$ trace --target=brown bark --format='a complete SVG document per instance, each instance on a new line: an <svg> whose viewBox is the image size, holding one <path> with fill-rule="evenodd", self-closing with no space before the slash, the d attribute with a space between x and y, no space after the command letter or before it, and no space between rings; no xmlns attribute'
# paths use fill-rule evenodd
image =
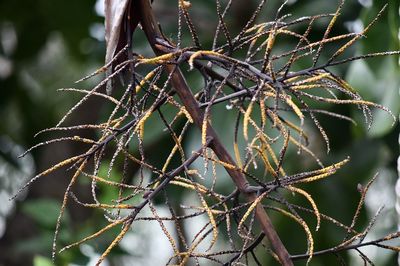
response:
<svg viewBox="0 0 400 266"><path fill-rule="evenodd" d="M196 125L201 129L203 121L203 112L200 108L179 68L174 65L167 65L167 71L173 75L171 81L175 90L185 107L192 117ZM160 31L148 0L135 1L133 7L140 20L141 24L149 42L155 54L160 55L164 53L158 44L159 40L166 41ZM262 206L258 205L255 211L255 215L263 231L271 243L273 249L278 256L282 265L293 265L289 254L275 230L268 215ZM228 168L225 168L240 192L246 196L248 202L253 202L257 197L255 193L251 193L249 189L250 185L240 170ZM210 147L218 157L222 161L236 166L236 164L219 139L216 133L212 127L208 124L207 131L207 136L211 137L212 141Z"/></svg>

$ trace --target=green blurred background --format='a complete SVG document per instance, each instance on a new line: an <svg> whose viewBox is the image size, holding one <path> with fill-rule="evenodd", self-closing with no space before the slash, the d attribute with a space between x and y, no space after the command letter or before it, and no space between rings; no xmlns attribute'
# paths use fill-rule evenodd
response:
<svg viewBox="0 0 400 266"><path fill-rule="evenodd" d="M64 191L68 183L68 172L59 171L35 183L15 201L11 202L7 199L23 184L36 173L57 162L82 150L81 146L64 143L42 147L21 159L16 158L24 150L55 135L46 133L34 138L35 133L42 129L54 126L67 110L79 99L80 95L56 91L61 88L75 86L74 82L102 65L105 54L104 32L101 0L72 0L68 1L32 0L0 0L0 254L0 266L29 265L41 266L52 265L50 260L51 246L55 224ZM393 127L391 117L381 111L374 110L374 125L367 131L361 112L352 106L333 106L325 105L326 109L350 116L358 122L357 126L345 121L336 120L322 116L318 117L331 139L332 151L326 156L323 141L314 127L309 126L315 141L314 148L326 164L340 160L349 155L353 160L333 178L308 187L321 210L346 224L350 224L359 197L357 183L365 184L377 171L381 175L372 188L366 202L366 207L357 228L361 229L381 205L386 205L381 218L368 238L378 237L397 229L397 217L394 206L395 202L396 162L399 151L398 140L399 126L397 122ZM364 98L385 105L397 116L400 109L399 91L400 75L398 56L355 62L335 68L334 72L346 78L360 93ZM162 265L166 263L163 251L169 256L168 242L163 243L159 229L155 225L139 226L139 230L131 232L103 265ZM391 50L399 50L399 1L390 0L388 9L364 39L349 50L348 55ZM101 213L80 208L70 203L62 228L59 246L73 242L100 228L106 222ZM348 0L332 34L339 34L359 30L374 17L386 1L360 0ZM112 232L94 241L61 254L56 262L60 265L91 265L106 247L113 236ZM204 46L210 47L215 26L215 0L193 1L190 11L197 26ZM335 11L339 1L323 0L292 1L283 11L297 17ZM291 230L294 224L277 216L275 222L279 233L291 252L295 254L304 252L306 246L301 229ZM171 39L176 37L176 18L177 1L155 0L154 5L164 31ZM93 99L79 109L68 121L70 125L98 121L110 110L97 99ZM233 30L242 27L257 5L257 1L233 1L232 11L227 22ZM345 233L323 222L320 232L315 233L316 249L328 248L343 239ZM151 135L147 142L148 152L157 151L157 147L171 146L170 140L163 135L159 125L152 125L145 128ZM397 265L397 254L374 249L362 249L379 265ZM285 162L291 170L298 171L310 166L309 162L298 160L294 154ZM275 11L282 1L270 0L262 16L268 20L273 19ZM332 255L313 259L310 265L337 265L338 261ZM310 39L321 38L329 20L321 20L316 26ZM81 198L90 200L88 184L80 183L75 190ZM361 261L354 252L343 253L343 258L352 265L360 265ZM196 146L198 133L194 128L184 143L189 147ZM143 38L135 37L134 44L139 51L149 52ZM96 78L79 86L87 89L100 80ZM218 132L232 131L221 123L215 123ZM284 38L279 45L285 46L296 40ZM188 78L196 88L196 79L188 74ZM214 115L216 120L226 118L217 116L219 112ZM293 202L303 202L299 199L292 198ZM265 257L265 265L272 263ZM107 190L101 196L107 198ZM189 195L177 195L179 199Z"/></svg>

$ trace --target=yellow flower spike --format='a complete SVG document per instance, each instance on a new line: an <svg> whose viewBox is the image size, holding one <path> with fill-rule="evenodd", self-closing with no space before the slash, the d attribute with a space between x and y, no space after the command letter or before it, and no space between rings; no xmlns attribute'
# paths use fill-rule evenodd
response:
<svg viewBox="0 0 400 266"><path fill-rule="evenodd" d="M183 134L180 134L179 138L178 136L178 143L174 143L176 144L175 145L168 156L168 157L165 162L163 166L161 171L164 173L165 173L173 157L178 150L182 149L182 147L178 147L181 145L177 145L182 141Z"/></svg>
<svg viewBox="0 0 400 266"><path fill-rule="evenodd" d="M315 202L311 196L310 194L303 190L290 185L290 186L285 187L290 191L298 193L304 196L310 203L313 209L317 219L316 231L318 231L320 227L321 217L320 213Z"/></svg>
<svg viewBox="0 0 400 266"><path fill-rule="evenodd" d="M284 81L286 82L284 83L289 84L295 81L300 79L302 77L300 76L296 76L289 78Z"/></svg>
<svg viewBox="0 0 400 266"><path fill-rule="evenodd" d="M205 209L210 221L210 223L212 227L212 239L208 249L206 250L209 251L214 246L218 238L218 228L212 211L205 200L203 196L200 193L199 197L202 205L204 209ZM197 187L195 185L196 189L197 191Z"/></svg>
<svg viewBox="0 0 400 266"><path fill-rule="evenodd" d="M148 118L150 117L153 112L153 110L151 109L147 111L144 115L139 121L136 126L134 130L135 132L140 133L142 129L143 125Z"/></svg>
<svg viewBox="0 0 400 266"><path fill-rule="evenodd" d="M199 175L199 173L197 169L190 169L185 172L189 175Z"/></svg>
<svg viewBox="0 0 400 266"><path fill-rule="evenodd" d="M323 39L326 39L331 31L337 19L340 15L340 11L341 11L344 4L345 0L342 0L337 9L334 15L328 25L326 29L324 34ZM324 47L322 43L318 48L318 49L315 56L313 58L313 66L315 66L317 62L323 48Z"/></svg>
<svg viewBox="0 0 400 266"><path fill-rule="evenodd" d="M146 83L147 82L152 78L153 78L155 74L158 70L158 68L157 68L153 70L146 75L140 82L136 87L135 90L137 94Z"/></svg>
<svg viewBox="0 0 400 266"><path fill-rule="evenodd" d="M144 121L139 128L139 136L142 141L144 138Z"/></svg>
<svg viewBox="0 0 400 266"><path fill-rule="evenodd" d="M328 61L329 62L330 62L345 51L345 50L351 46L360 38L366 34L371 27L372 27L382 14L385 9L387 8L388 4L385 4L382 9L378 12L377 16L364 28L362 32L358 34L349 41L346 43L335 52Z"/></svg>
<svg viewBox="0 0 400 266"><path fill-rule="evenodd" d="M267 44L266 51L268 51L269 54L270 52L271 51L275 41L276 33L277 32L271 31L269 35Z"/></svg>
<svg viewBox="0 0 400 266"><path fill-rule="evenodd" d="M290 87L291 89L296 90L306 90L316 88L320 88L325 86L322 84L310 84L308 85L295 85Z"/></svg>
<svg viewBox="0 0 400 266"><path fill-rule="evenodd" d="M179 177L175 178L181 181L175 181L176 180L171 181L171 184L174 184L189 188L197 191L203 194L208 193L210 192L203 186L199 184L181 177ZM212 225L213 229L213 236L212 245L215 243L217 234L218 234L217 226L214 218L212 216L225 213L218 210L213 210L209 208L205 201L203 203L202 201L203 208L199 210L204 211L204 209L207 213L210 219L210 224ZM193 252L200 243L202 240L202 238L200 238L191 245L187 252L179 253L179 255L184 256L184 257L180 264L178 265L186 265L186 263L188 259ZM216 197L219 201L219 196L214 193L212 195L216 196ZM204 198L201 197L200 198L203 202ZM184 183L186 182L190 182L191 184ZM186 181L184 182L180 182L182 181ZM212 247L211 245L210 248Z"/></svg>
<svg viewBox="0 0 400 266"><path fill-rule="evenodd" d="M279 162L277 157L276 157L275 153L270 145L265 139L261 138L260 140L262 141L262 146L266 148L268 151L275 164L275 166L278 166ZM282 167L279 170L279 171L282 176L286 176L286 173ZM271 167L272 169L272 166Z"/></svg>
<svg viewBox="0 0 400 266"><path fill-rule="evenodd" d="M301 124L305 123L304 122L304 115L301 111L299 107L288 97L285 97L284 99L285 101L292 109L299 118L301 120ZM277 118L279 119L278 116Z"/></svg>
<svg viewBox="0 0 400 266"><path fill-rule="evenodd" d="M307 144L308 142L308 137L304 132L302 128L297 126L291 122L286 120L281 120L282 122L295 131L300 134L301 137L305 139L303 140L305 140Z"/></svg>
<svg viewBox="0 0 400 266"><path fill-rule="evenodd" d="M282 264L277 254L270 249L268 249L268 253L272 256L272 259L273 257L276 261L277 262L282 265Z"/></svg>
<svg viewBox="0 0 400 266"><path fill-rule="evenodd" d="M268 158L267 154L262 150L258 147L256 146L252 146L252 148L257 150L261 156L262 161L263 159L264 165L267 171L271 173L274 177L276 177L276 173L269 161Z"/></svg>
<svg viewBox="0 0 400 266"><path fill-rule="evenodd" d="M356 91L349 83L342 79L343 78L330 76L329 75L328 79L332 80L337 83L343 88L353 93L357 92Z"/></svg>
<svg viewBox="0 0 400 266"><path fill-rule="evenodd" d="M119 234L112 242L100 257L96 264L96 266L100 266L101 262L104 260L114 247L118 244L128 231L130 228L131 222L134 220L130 220L130 222L127 222Z"/></svg>
<svg viewBox="0 0 400 266"><path fill-rule="evenodd" d="M235 158L239 168L242 169L243 167L243 165L240 154L238 144L235 140L234 143L234 145L233 143Z"/></svg>
<svg viewBox="0 0 400 266"><path fill-rule="evenodd" d="M298 81L291 84L289 85L300 85L308 83L312 83L320 80L331 76L329 73L323 73L309 78L307 78L303 80Z"/></svg>
<svg viewBox="0 0 400 266"><path fill-rule="evenodd" d="M203 155L204 158L211 161L215 162L219 164L225 168L235 170L241 170L236 166L231 164L220 160L215 158L211 158L210 156Z"/></svg>
<svg viewBox="0 0 400 266"><path fill-rule="evenodd" d="M333 174L351 159L347 158L347 159L327 167L318 170L313 173L316 175L306 178L305 178L294 183L308 183L316 181L324 178L329 176Z"/></svg>
<svg viewBox="0 0 400 266"><path fill-rule="evenodd" d="M311 260L313 256L314 250L314 242L311 231L305 221L301 218L296 216L291 213L284 210L280 208L272 207L268 207L279 212L292 219L298 223L304 230L307 237L308 245L308 251L309 256L307 260L306 265L308 265Z"/></svg>
<svg viewBox="0 0 400 266"><path fill-rule="evenodd" d="M59 253L60 253L66 250L79 245L87 241L95 238L99 236L110 229L126 221L126 219L122 219L114 222L101 229L95 233L89 236L84 238L81 240L67 246L66 246L59 251Z"/></svg>
<svg viewBox="0 0 400 266"><path fill-rule="evenodd" d="M57 240L59 232L61 225L61 220L65 211L69 197L69 194L72 188L80 174L87 164L88 161L85 159L80 165L72 177L64 193L62 204L57 218L56 227L54 234L53 242L52 247L52 258L54 261L55 257L57 248Z"/></svg>
<svg viewBox="0 0 400 266"><path fill-rule="evenodd" d="M178 115L183 114L184 114L189 122L193 124L194 123L193 119L189 113L184 106L182 106L179 111Z"/></svg>
<svg viewBox="0 0 400 266"><path fill-rule="evenodd" d="M181 181L176 181L174 180L169 183L171 184L185 188L192 190L195 190L195 186L193 184L189 184L185 182ZM199 191L202 193L207 193L207 190L203 188L199 188Z"/></svg>
<svg viewBox="0 0 400 266"><path fill-rule="evenodd" d="M82 156L76 156L66 159L59 163L49 168L35 176L28 182L18 190L16 194L11 198L9 199L11 200L15 199L23 190L29 186L38 179L43 176L47 175L64 166L69 165L69 164L77 161L80 159L82 159Z"/></svg>
<svg viewBox="0 0 400 266"><path fill-rule="evenodd" d="M208 122L208 118L205 116L203 120L201 131L201 138L202 144L205 148L206 147L207 139L207 132Z"/></svg>
<svg viewBox="0 0 400 266"><path fill-rule="evenodd" d="M394 125L396 118L390 110L384 106L371 102L363 100L352 100L354 99L342 100L338 99L326 98L314 95L311 96L311 95L304 93L303 92L304 95L312 97L312 98L323 102L337 104L349 104L362 105L371 106L382 110L388 113L393 119L393 124L391 125Z"/></svg>
<svg viewBox="0 0 400 266"><path fill-rule="evenodd" d="M296 37L303 40L304 41L308 44L310 44L310 43L307 38L306 38L302 35L292 31L283 29L278 29L276 32L279 34L280 33Z"/></svg>
<svg viewBox="0 0 400 266"><path fill-rule="evenodd" d="M179 2L179 6L182 8L186 9L186 10L190 8L192 5L190 1L188 1L180 0Z"/></svg>
<svg viewBox="0 0 400 266"><path fill-rule="evenodd" d="M246 34L251 32L255 30L257 30L257 33L262 31L265 28L266 24L267 23L261 23L259 24L258 24L250 28L245 31Z"/></svg>
<svg viewBox="0 0 400 266"><path fill-rule="evenodd" d="M188 61L188 63L190 67L190 69L193 69L193 63L196 58L200 56L209 55L218 57L227 59L226 58L226 57L221 54L217 52L206 50L201 50L196 52L191 55Z"/></svg>
<svg viewBox="0 0 400 266"><path fill-rule="evenodd" d="M252 38L251 43L250 41L250 46L248 46L252 48L255 45L258 40L258 36L257 38ZM258 28L258 29L256 33L256 36L260 35L260 34L264 29L265 28L262 27ZM262 47L266 44L262 43L260 47ZM250 49L249 50L250 52Z"/></svg>
<svg viewBox="0 0 400 266"><path fill-rule="evenodd" d="M301 124L305 123L304 122L304 115L301 111L299 107L293 102L289 96L283 92L281 92L279 97L285 101L288 106L292 108L292 109L299 118L301 120ZM276 123L278 120L280 121L279 117L273 112L269 110L268 109L268 113L272 116L273 116L274 125L276 125ZM276 97L276 93L266 92L265 91L265 95L268 96L272 97Z"/></svg>
<svg viewBox="0 0 400 266"><path fill-rule="evenodd" d="M243 126L243 134L246 141L248 141L248 126L250 118L253 108L254 101L251 101L244 115Z"/></svg>
<svg viewBox="0 0 400 266"><path fill-rule="evenodd" d="M249 207L241 219L238 225L238 231L239 233L241 229L243 225L243 224L247 218L248 218L251 213L264 198L268 193L266 192L264 192L253 201L253 202Z"/></svg>
<svg viewBox="0 0 400 266"><path fill-rule="evenodd" d="M138 186L132 185L116 182L108 180L105 179L98 176L87 174L82 172L83 174L91 179L97 181L95 182L100 182L105 184L108 185L112 186L128 188L135 189L139 189L142 187Z"/></svg>
<svg viewBox="0 0 400 266"><path fill-rule="evenodd" d="M179 53L175 52L173 53L169 53L151 58L143 58L138 60L137 65L144 64L163 64L168 62L169 60L174 59L174 57Z"/></svg>
<svg viewBox="0 0 400 266"><path fill-rule="evenodd" d="M267 119L266 116L265 110L266 110L265 106L265 102L264 99L260 99L259 104L260 104L260 108L261 120L263 126L267 125L266 124Z"/></svg>
<svg viewBox="0 0 400 266"><path fill-rule="evenodd" d="M264 61L261 72L263 72L263 73L267 70L268 66L269 64L270 66L271 62L269 59L270 54L272 50L272 48L275 42L276 34L277 33L275 27L274 29L270 31L267 41L267 43L264 55Z"/></svg>

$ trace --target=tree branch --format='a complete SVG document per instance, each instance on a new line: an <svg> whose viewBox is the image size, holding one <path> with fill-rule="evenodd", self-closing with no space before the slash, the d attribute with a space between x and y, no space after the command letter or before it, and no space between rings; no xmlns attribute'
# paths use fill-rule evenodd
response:
<svg viewBox="0 0 400 266"><path fill-rule="evenodd" d="M174 65L167 65L166 69L172 76L171 82L186 109L190 114L197 126L201 129L203 121L203 113L187 84L179 68ZM159 29L150 5L149 0L135 1L133 7L138 16L149 43L156 54L160 55L164 53L159 47L158 40L163 40L168 43L164 38ZM256 217L263 231L271 243L273 248L283 265L293 265L289 254L275 230L269 217L263 207L259 203L255 210ZM236 164L223 145L220 141L216 133L210 125L207 126L207 136L212 138L212 142L210 143L210 147L215 153L220 160L229 164L237 166ZM234 169L225 167L226 170L238 188L241 193L245 194L248 202L253 202L257 197L255 193L249 193L250 186L238 167Z"/></svg>

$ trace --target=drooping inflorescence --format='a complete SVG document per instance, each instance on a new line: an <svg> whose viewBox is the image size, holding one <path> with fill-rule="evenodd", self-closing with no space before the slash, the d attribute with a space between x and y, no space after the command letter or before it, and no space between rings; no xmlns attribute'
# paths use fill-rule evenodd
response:
<svg viewBox="0 0 400 266"><path fill-rule="evenodd" d="M329 111L315 105L343 104L356 106L363 112L367 125L372 122L371 108L382 109L395 119L392 113L384 106L365 100L344 80L331 71L332 66L373 57L399 54L398 51L375 53L340 59L346 50L365 35L384 11L385 6L362 32L330 36L344 6L343 0L335 13L314 15L298 18L282 14L286 2L280 7L273 21L263 21L259 14L268 7L267 1L261 0L247 24L234 36L227 22L232 1L215 1L215 15L218 19L212 47L203 45L190 11L196 8L196 2L177 0L177 39L166 39L160 30L148 0L126 1L126 11L118 14L121 18L118 29L124 28L129 36L124 47L110 47L107 64L78 82L107 71L107 77L91 90L68 88L61 91L83 93L81 100L69 110L56 126L42 132L63 131L67 136L38 144L32 148L63 141L82 142L89 146L86 152L64 160L34 177L23 189L42 176L66 166L74 172L65 193L54 239L53 257L58 250L56 245L62 216L68 201L74 201L84 207L97 209L103 212L109 225L89 236L59 250L63 251L95 238L112 228L120 227L120 232L98 260L100 264L137 221L144 220L157 222L170 243L173 254L168 263L182 265L191 260L197 263L204 259L225 265L235 262L247 261L257 247L263 248L283 265L291 265L292 260L303 259L311 260L313 256L353 249L368 244L399 251L397 247L385 245L381 242L399 237L398 232L370 242L362 242L370 227L360 233L354 228L370 183L364 188L352 223L348 226L319 211L318 202L301 184L319 181L336 173L350 158L325 166L308 144L311 140L304 123L310 120L326 142L326 151L330 150L330 140L317 116L321 114L354 122L350 117ZM307 252L302 255L291 255L278 239L267 212L273 211L296 222L304 232ZM91 97L100 97L113 107L109 117L98 123L62 127L68 117ZM146 147L146 132L153 129L147 126L150 118L161 124L174 145L161 166L148 161ZM348 233L348 237L331 249L319 251L312 235L323 229L322 220L330 222ZM213 126L215 115L213 108L223 102L236 114L236 120L224 121L234 134L230 147L223 145ZM134 24L133 20L138 21L142 26L134 30L143 30L147 37L149 46L157 53L153 58L140 55L130 40L132 33L125 26ZM287 150L297 149L301 156L310 157L315 161L315 169L292 174L286 170L286 161L291 160ZM199 200L177 212L170 202L172 187L191 193ZM203 215L209 222L189 239L183 234L182 221ZM84 203L72 190L78 178L89 179L91 183L92 202ZM183 142L190 129L197 127L201 134L196 151L188 151ZM329 21L322 39L314 41L309 38L315 22L327 17ZM118 191L118 196L110 202L99 202L98 184L106 185L110 189ZM229 189L220 190L215 185L219 178L216 168L225 168L232 181ZM189 69L189 73L197 72L202 78L202 85L187 83L181 68ZM94 139L67 135L72 130L95 130L99 137ZM297 44L289 50L277 49L280 36L294 38ZM294 193L304 197L310 206L299 206L291 203L285 195ZM164 202L170 211L170 217L159 216L155 198ZM217 241L223 235L228 239L229 249L220 251ZM191 46L184 47L183 36L187 28L192 42ZM299 61L309 59L309 67L298 70L294 67ZM336 51L326 51L326 45L338 42L342 43ZM173 221L177 234L169 232L165 225L166 221ZM194 169L193 162L204 159L204 169ZM304 216L315 216L316 225L312 226L305 221ZM113 86L112 95L105 94L104 85ZM329 59L323 63L320 55L325 52L330 53ZM106 165L108 170L103 177L98 170ZM264 237L268 238L271 247L261 244ZM123 38L118 34L108 33L109 38ZM117 85L120 75L125 79L124 85ZM206 251L198 248L204 242L208 242ZM143 215L143 208L150 208L149 216ZM123 39L107 41L115 46ZM138 173L135 177L128 174L132 168ZM299 25L305 27L305 31L299 32ZM113 168L120 169L114 177ZM144 172L151 173L149 178L144 177Z"/></svg>

